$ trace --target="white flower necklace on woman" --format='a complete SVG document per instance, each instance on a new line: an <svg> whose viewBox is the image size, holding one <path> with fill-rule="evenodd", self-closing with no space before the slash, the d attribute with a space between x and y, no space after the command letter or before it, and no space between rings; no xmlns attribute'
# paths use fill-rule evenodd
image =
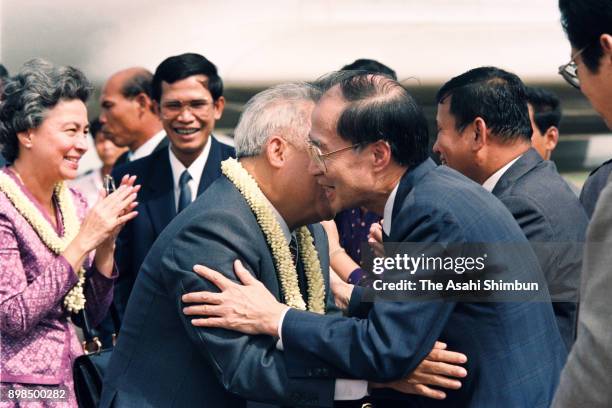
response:
<svg viewBox="0 0 612 408"><path fill-rule="evenodd" d="M0 189L7 197L18 211L26 220L35 231L43 243L53 252L57 255L61 254L78 233L80 228L77 212L67 185L63 181L56 184L53 193L57 201L63 220L64 233L62 237L58 235L55 229L51 224L27 197L14 180L4 172L0 171ZM85 270L81 267L78 273L78 282L64 297L63 305L67 311L75 313L83 309L85 305L84 287L85 279Z"/></svg>
<svg viewBox="0 0 612 408"><path fill-rule="evenodd" d="M237 160L231 158L222 162L221 167L223 173L236 187L247 202L253 212L271 250L278 274L285 303L291 307L302 310L306 310L306 305L299 289L297 271L284 235L281 228L270 207L266 198L253 178L242 166ZM310 231L305 226L297 229L297 236L300 255L303 261L308 287L308 310L312 312L325 313L325 289L323 276L319 260Z"/></svg>

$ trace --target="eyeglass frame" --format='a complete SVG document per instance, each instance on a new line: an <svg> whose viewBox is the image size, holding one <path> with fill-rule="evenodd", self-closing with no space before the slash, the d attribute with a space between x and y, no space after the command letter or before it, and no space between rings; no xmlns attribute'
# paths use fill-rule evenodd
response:
<svg viewBox="0 0 612 408"><path fill-rule="evenodd" d="M563 79L572 86L577 89L580 89L580 81L576 73L577 69L577 65L575 59L583 53L588 47L588 45L578 51L573 55L568 63L559 66L558 70L558 74L562 76ZM568 70L569 67L573 67L574 73L570 73Z"/></svg>
<svg viewBox="0 0 612 408"><path fill-rule="evenodd" d="M338 149L334 151L326 153L322 153L319 147L312 140L308 140L308 151L311 158L315 163L318 167L326 173L327 171L327 167L325 163L325 159L331 155L345 151L362 145L364 143L358 143Z"/></svg>
<svg viewBox="0 0 612 408"><path fill-rule="evenodd" d="M200 108L202 111L210 106L215 106L215 101L206 99L194 99L189 101L175 100L171 100L160 103L160 109L163 116L169 118L173 118L179 116L185 109L189 110L191 114L195 114L200 112ZM202 103L201 108L192 105L195 103ZM169 104L175 103L175 106L169 106Z"/></svg>

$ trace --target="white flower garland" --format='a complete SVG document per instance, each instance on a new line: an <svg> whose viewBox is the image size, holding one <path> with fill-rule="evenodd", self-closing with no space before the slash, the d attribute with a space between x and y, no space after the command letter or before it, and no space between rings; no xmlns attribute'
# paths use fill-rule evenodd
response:
<svg viewBox="0 0 612 408"><path fill-rule="evenodd" d="M57 232L49 222L26 196L20 188L10 176L0 170L0 189L12 203L17 210L27 221L32 227L45 245L56 254L60 255L77 234L80 228L77 212L66 183L62 182L55 184L54 193L58 203L64 224L64 233L63 237L58 236ZM81 267L78 273L78 282L66 295L63 302L65 309L70 312L77 312L85 307L85 298L83 289L85 281L85 270Z"/></svg>
<svg viewBox="0 0 612 408"><path fill-rule="evenodd" d="M306 305L300 292L296 268L292 259L291 254L284 235L265 197L254 179L242 166L237 160L231 158L222 162L221 167L223 174L233 183L243 196L253 211L271 249L286 304L291 307L302 310L306 310ZM325 313L325 286L320 264L310 231L305 227L300 227L297 231L298 244L303 263L308 285L308 310L312 312Z"/></svg>

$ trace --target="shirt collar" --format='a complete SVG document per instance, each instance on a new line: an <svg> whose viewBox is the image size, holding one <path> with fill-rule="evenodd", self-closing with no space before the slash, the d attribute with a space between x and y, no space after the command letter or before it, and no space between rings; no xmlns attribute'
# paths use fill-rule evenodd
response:
<svg viewBox="0 0 612 408"><path fill-rule="evenodd" d="M151 154L162 140L165 136L165 131L161 130L149 139L142 145L133 152L128 153L128 157L129 161L134 161L147 156Z"/></svg>
<svg viewBox="0 0 612 408"><path fill-rule="evenodd" d="M487 191L492 192L497 184L501 178L510 167L518 160L522 157L522 154L511 161L491 175L482 185Z"/></svg>
<svg viewBox="0 0 612 408"><path fill-rule="evenodd" d="M395 199L401 180L400 178L392 191L389 196L386 202L384 207L383 218L383 231L388 237L390 234L392 219L392 215L394 204Z"/></svg>
<svg viewBox="0 0 612 408"><path fill-rule="evenodd" d="M199 186L201 177L210 152L212 135L210 135L206 144L205 145L203 150L193 163L187 169L196 186ZM179 180L181 175L186 168L175 155L172 150L172 145L170 142L169 147L169 158L172 171L173 181L175 189L179 184Z"/></svg>

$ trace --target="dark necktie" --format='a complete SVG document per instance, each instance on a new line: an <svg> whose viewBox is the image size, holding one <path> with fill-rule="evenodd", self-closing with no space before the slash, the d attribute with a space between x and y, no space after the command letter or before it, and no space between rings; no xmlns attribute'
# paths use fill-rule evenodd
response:
<svg viewBox="0 0 612 408"><path fill-rule="evenodd" d="M191 190L188 183L191 179L191 175L189 174L188 170L184 170L179 179L179 188L180 190L178 204L178 212L180 212L190 204L192 200L192 195Z"/></svg>
<svg viewBox="0 0 612 408"><path fill-rule="evenodd" d="M307 280L302 262L300 262L299 255L298 245L296 237L292 233L292 237L289 246L291 254L296 270L298 278L298 283L302 297L307 304L308 299L307 292Z"/></svg>

